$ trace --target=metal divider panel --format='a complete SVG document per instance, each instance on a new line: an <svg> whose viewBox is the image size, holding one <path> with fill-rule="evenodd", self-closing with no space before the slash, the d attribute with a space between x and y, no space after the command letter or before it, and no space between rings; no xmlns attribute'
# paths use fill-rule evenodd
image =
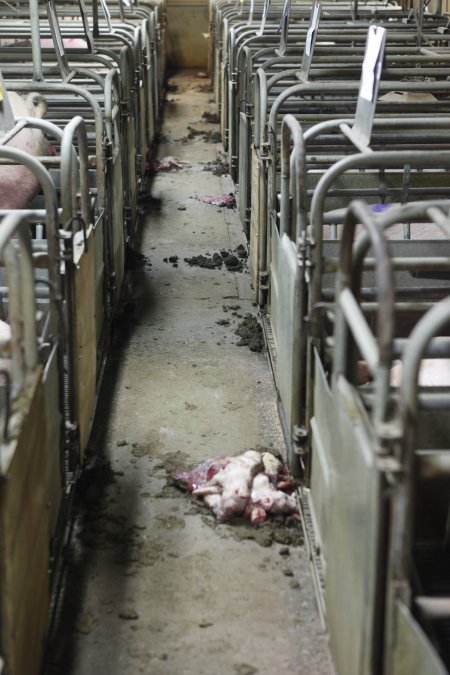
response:
<svg viewBox="0 0 450 675"><path fill-rule="evenodd" d="M274 231L272 242L272 251L276 246L277 250L275 257L276 263L270 271L276 275L277 298L271 298L270 312L272 317L276 317L274 335L277 348L277 384L286 422L287 429L290 435L295 425L299 424L299 405L300 388L299 375L301 318L297 309L300 304L300 294L301 270L298 263L295 245L285 233L280 239ZM276 308L272 305L276 301Z"/></svg>
<svg viewBox="0 0 450 675"><path fill-rule="evenodd" d="M383 597L380 587L382 572L380 561L380 547L384 546L385 510L386 499L383 472L377 458L378 441L371 434L371 424L357 391L341 376L332 387L333 402L333 432L329 446L325 451L330 462L329 523L326 546L326 596L328 624L332 651L338 672L344 672L348 675L372 675L375 657L374 649L380 637L377 622ZM327 425L331 421L321 420Z"/></svg>
<svg viewBox="0 0 450 675"><path fill-rule="evenodd" d="M62 410L60 408L60 374L58 370L58 364L57 345L54 346L45 364L43 380L45 400L46 438L48 477L48 485L47 489L49 506L49 522L50 538L54 535L56 528L63 491L64 459L63 439L61 437Z"/></svg>
<svg viewBox="0 0 450 675"><path fill-rule="evenodd" d="M79 423L81 462L87 443L91 425L91 419L95 405L96 383L96 334L95 311L95 258L94 233L92 225L87 232L87 247L76 262L74 288L76 314L74 327L77 359L76 368L77 388L77 404Z"/></svg>
<svg viewBox="0 0 450 675"><path fill-rule="evenodd" d="M389 656L390 665L387 669L387 675L394 675L398 673L408 673L408 675L447 675L448 671L443 665L431 643L406 606L398 600L393 607L394 614L396 642L391 645L392 649Z"/></svg>
<svg viewBox="0 0 450 675"><path fill-rule="evenodd" d="M49 602L49 515L47 505L47 460L44 393L42 381L42 367L38 366L30 386L28 404L23 411L23 421L16 440L9 442L15 446L6 474L7 480L2 480L0 492L0 583L2 590L2 653L6 658L6 666L9 673L26 673L39 672L43 656L44 640L47 630Z"/></svg>

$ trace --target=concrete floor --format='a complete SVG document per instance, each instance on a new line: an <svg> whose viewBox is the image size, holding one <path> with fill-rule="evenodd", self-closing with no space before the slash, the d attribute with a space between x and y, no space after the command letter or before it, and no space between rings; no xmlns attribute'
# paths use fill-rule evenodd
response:
<svg viewBox="0 0 450 675"><path fill-rule="evenodd" d="M302 537L297 523L286 527L270 528L255 531L242 523L215 525L212 516L195 505L189 496L166 484L170 472L218 454L237 454L258 444L283 449L275 396L267 355L236 346L235 328L241 319L231 312L257 314L247 274L190 267L182 258L232 248L244 242L236 211L200 203L199 196L231 192L231 180L203 170L205 163L216 159L221 146L196 137L186 143L187 125L213 132L219 128L202 120L203 111L215 112L204 81L181 74L170 81L179 88L169 93L158 156L172 155L193 164L178 171L158 173L152 183L148 217L137 247L152 263L128 272L126 295L104 383L86 471L80 485L80 496L59 623L55 629L46 670L47 675L133 675L144 672L153 675L294 675L327 675L332 673L326 638L320 626L305 550L297 544ZM176 255L180 257L177 268L163 259ZM229 326L217 323L228 318Z"/></svg>

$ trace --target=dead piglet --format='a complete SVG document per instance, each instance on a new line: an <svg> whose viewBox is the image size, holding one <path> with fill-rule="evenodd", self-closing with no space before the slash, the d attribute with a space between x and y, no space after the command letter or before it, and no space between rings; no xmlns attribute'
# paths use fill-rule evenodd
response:
<svg viewBox="0 0 450 675"><path fill-rule="evenodd" d="M197 465L194 469L182 472L174 473L171 477L174 483L181 489L192 492L209 482L217 473L227 465L229 461L228 457L219 456L217 457L205 460Z"/></svg>
<svg viewBox="0 0 450 675"><path fill-rule="evenodd" d="M245 517L249 519L252 525L258 525L266 520L268 511L270 510L271 503L271 492L274 488L270 481L269 477L264 473L260 473L254 477L250 498L244 513Z"/></svg>
<svg viewBox="0 0 450 675"><path fill-rule="evenodd" d="M263 468L260 452L248 451L236 457L230 457L227 466L216 474L211 480L203 486L193 491L193 495L205 497L205 501L211 508L219 522L224 522L235 516L244 512L250 497L251 488L254 476Z"/></svg>
<svg viewBox="0 0 450 675"><path fill-rule="evenodd" d="M245 514L250 520L253 525L257 525L265 520L268 513L275 514L293 514L298 513L297 503L295 497L275 488L268 475L261 473L254 477L250 499Z"/></svg>
<svg viewBox="0 0 450 675"><path fill-rule="evenodd" d="M39 182L33 173L23 165L0 165L0 209L12 209L25 208L29 203L39 192ZM19 149L31 155L37 156L50 154L47 142L41 130L25 128L6 142L6 147ZM25 99L15 92L9 92L9 99L15 117L30 117L43 118L47 110L47 104L45 98L38 93L30 93Z"/></svg>

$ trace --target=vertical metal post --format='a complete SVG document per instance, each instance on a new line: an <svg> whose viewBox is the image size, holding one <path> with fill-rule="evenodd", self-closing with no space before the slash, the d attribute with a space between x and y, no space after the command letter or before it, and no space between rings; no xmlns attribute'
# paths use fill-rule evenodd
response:
<svg viewBox="0 0 450 675"><path fill-rule="evenodd" d="M420 0L419 4L418 15L418 46L420 47L422 46L423 36L423 22L424 16L425 4L424 0Z"/></svg>
<svg viewBox="0 0 450 675"><path fill-rule="evenodd" d="M41 82L44 80L42 68L41 48L40 39L39 8L39 0L29 0L31 29L32 45L33 75L33 81Z"/></svg>
<svg viewBox="0 0 450 675"><path fill-rule="evenodd" d="M98 38L100 34L99 29L98 8L98 0L93 0L92 5L93 27L93 36Z"/></svg>

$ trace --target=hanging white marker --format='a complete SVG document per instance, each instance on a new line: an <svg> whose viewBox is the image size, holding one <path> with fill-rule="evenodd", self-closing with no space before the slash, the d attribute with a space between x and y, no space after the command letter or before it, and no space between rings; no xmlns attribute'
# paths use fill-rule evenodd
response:
<svg viewBox="0 0 450 675"><path fill-rule="evenodd" d="M260 36L263 35L266 21L268 13L270 2L270 0L264 0L263 12L262 15L261 24L259 30L257 34Z"/></svg>
<svg viewBox="0 0 450 675"><path fill-rule="evenodd" d="M379 57L384 43L385 33L385 29L379 26L370 26L369 33L367 42L365 55L362 67L362 73L359 94L361 97L370 102L373 101L375 83L379 76L381 71L382 61Z"/></svg>
<svg viewBox="0 0 450 675"><path fill-rule="evenodd" d="M319 3L315 3L314 5L312 17L310 23L310 27L307 33L305 44L305 54L309 57L311 53L311 47L313 40L314 34L317 29L317 26L320 6Z"/></svg>
<svg viewBox="0 0 450 675"><path fill-rule="evenodd" d="M253 22L254 8L254 0L251 0L250 5L249 15L248 19L248 23L251 24Z"/></svg>
<svg viewBox="0 0 450 675"><path fill-rule="evenodd" d="M107 22L109 31L112 32L111 16L106 0L101 0L101 4L103 12Z"/></svg>

